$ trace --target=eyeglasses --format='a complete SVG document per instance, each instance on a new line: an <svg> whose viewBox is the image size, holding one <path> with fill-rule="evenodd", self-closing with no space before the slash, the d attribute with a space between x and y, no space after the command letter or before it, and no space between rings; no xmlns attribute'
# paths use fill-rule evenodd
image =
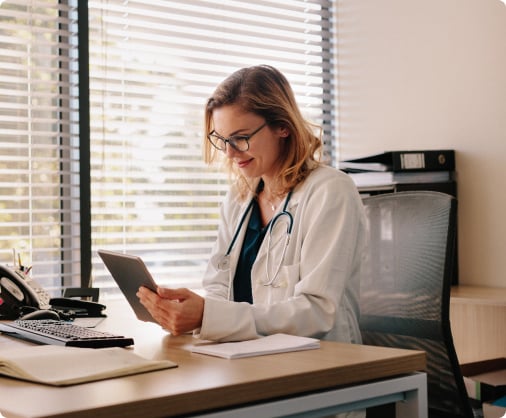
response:
<svg viewBox="0 0 506 418"><path fill-rule="evenodd" d="M208 139L213 146L217 149L221 151L225 151L227 143L233 148L239 152L243 152L248 151L249 147L249 141L253 135L257 133L267 125L266 121L265 123L248 135L233 135L228 138L225 138L217 133L213 129L207 136Z"/></svg>

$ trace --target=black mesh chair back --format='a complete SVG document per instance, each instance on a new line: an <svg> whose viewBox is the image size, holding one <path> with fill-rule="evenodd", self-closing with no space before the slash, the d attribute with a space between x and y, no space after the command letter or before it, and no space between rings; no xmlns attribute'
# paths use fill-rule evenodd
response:
<svg viewBox="0 0 506 418"><path fill-rule="evenodd" d="M364 265L364 274L361 282L360 323L364 344L422 350L427 353L428 400L430 417L458 417L473 418L473 413L468 399L453 343L449 318L449 307L456 229L456 200L452 196L437 192L414 191L375 195L363 199L368 223L369 249Z"/></svg>

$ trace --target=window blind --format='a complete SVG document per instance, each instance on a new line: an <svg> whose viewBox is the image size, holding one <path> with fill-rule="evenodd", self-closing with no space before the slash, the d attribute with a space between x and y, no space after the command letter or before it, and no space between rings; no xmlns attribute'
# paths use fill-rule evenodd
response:
<svg viewBox="0 0 506 418"><path fill-rule="evenodd" d="M0 263L12 265L18 260L13 258L13 249L25 266L32 266L31 275L56 296L61 286L79 285L80 266L79 219L79 120L76 102L78 95L77 72L77 1L39 0L0 0Z"/></svg>
<svg viewBox="0 0 506 418"><path fill-rule="evenodd" d="M202 161L203 109L206 101L218 83L235 70L245 66L269 64L281 70L291 82L300 105L308 119L323 125L328 154L332 154L332 44L331 39L332 1L302 0L220 0L140 1L89 1L91 158L93 285L101 288L102 295L115 295L117 289L95 252L100 248L126 252L142 256L158 283L164 285L198 287L217 231L219 206L228 187L227 179L219 167L206 167Z"/></svg>

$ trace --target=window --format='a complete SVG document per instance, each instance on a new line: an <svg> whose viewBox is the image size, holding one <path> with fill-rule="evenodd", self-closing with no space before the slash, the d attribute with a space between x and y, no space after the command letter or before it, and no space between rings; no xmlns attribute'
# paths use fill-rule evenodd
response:
<svg viewBox="0 0 506 418"><path fill-rule="evenodd" d="M286 74L307 117L323 125L327 157L333 160L333 85L332 14L333 0L195 0L91 1L65 0L0 0L0 263L13 264L13 248L20 254L24 264L33 265L33 276L56 295L61 287L87 285L89 253L93 263L93 285L102 288L102 296L118 292L95 252L99 247L141 254L160 283L198 287L216 233L219 207L229 183L219 167L205 167L201 157L203 105L218 83L238 68L262 63L274 65Z"/></svg>
<svg viewBox="0 0 506 418"><path fill-rule="evenodd" d="M7 0L0 3L0 263L12 265L18 257L13 257L13 249L19 255L24 265L33 265L32 274L46 288L56 294L62 286L79 284L80 266L79 145L77 63L77 1L39 0Z"/></svg>
<svg viewBox="0 0 506 418"><path fill-rule="evenodd" d="M198 287L216 234L219 206L228 187L227 179L221 168L204 166L201 149L204 103L218 83L235 70L250 65L271 64L283 71L292 84L300 105L311 120L324 124L326 134L330 139L331 117L331 41L330 26L332 1L264 0L253 2L247 0L193 1L89 1L92 228L92 251L94 262L94 285L100 287L102 294L115 293L116 288L96 254L98 248L129 252L142 256L159 283L180 286Z"/></svg>
<svg viewBox="0 0 506 418"><path fill-rule="evenodd" d="M159 284L198 287L216 234L219 206L228 187L226 176L219 168L206 167L202 161L201 147L204 103L218 83L235 70L250 65L271 64L283 71L292 84L300 105L309 119L324 125L328 147L327 152L331 157L331 33L331 1L264 0L128 1L89 1L91 141L92 237L94 285L102 288L102 294L115 293L115 287L96 254L99 247L142 255Z"/></svg>

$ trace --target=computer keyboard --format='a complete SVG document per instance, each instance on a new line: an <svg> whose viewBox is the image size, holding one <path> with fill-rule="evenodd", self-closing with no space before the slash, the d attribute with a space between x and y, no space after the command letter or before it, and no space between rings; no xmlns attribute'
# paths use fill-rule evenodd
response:
<svg viewBox="0 0 506 418"><path fill-rule="evenodd" d="M91 329L77 325L67 321L45 319L43 320L17 320L9 322L0 322L0 331L5 334L15 337L39 343L79 347L98 348L112 347L116 346L123 347L133 345L134 339L101 331Z"/></svg>

